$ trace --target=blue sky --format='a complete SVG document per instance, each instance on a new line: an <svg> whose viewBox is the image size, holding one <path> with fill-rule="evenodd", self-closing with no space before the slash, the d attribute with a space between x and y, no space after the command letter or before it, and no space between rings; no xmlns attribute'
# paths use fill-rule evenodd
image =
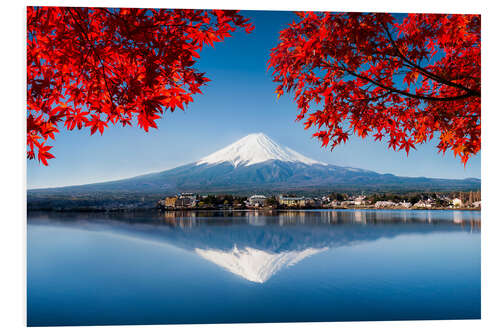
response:
<svg viewBox="0 0 500 333"><path fill-rule="evenodd" d="M289 147L311 158L336 165L357 167L404 176L419 176L449 178L480 177L480 155L471 157L465 168L452 153L438 154L435 141L420 146L407 157L404 151L395 152L387 148L387 143L353 137L345 144L334 149L324 148L312 136L314 129L304 130L302 124L295 121L297 110L291 96L284 95L278 101L274 92L276 85L272 82L271 73L266 70L270 49L276 45L279 31L294 19L294 13L288 12L245 11L244 15L250 18L257 28L250 34L240 32L211 48L203 49L197 68L212 80L202 89L203 95L194 96L195 102L189 105L186 111L167 112L158 123L158 130L153 129L148 133L138 128L109 127L103 134L90 136L89 129L68 132L61 127L55 142L50 142L55 159L50 160L49 166L45 167L36 161L27 161L27 188L37 188L89 183L123 178L167 169L195 161L229 144L250 133L263 132L279 143Z"/></svg>

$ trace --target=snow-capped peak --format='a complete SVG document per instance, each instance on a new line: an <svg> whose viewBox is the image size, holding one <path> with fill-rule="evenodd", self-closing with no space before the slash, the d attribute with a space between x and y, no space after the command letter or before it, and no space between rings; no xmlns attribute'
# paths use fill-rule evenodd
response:
<svg viewBox="0 0 500 333"><path fill-rule="evenodd" d="M310 256L327 250L329 248L310 248L300 251L287 251L279 253L274 253L248 247L240 249L235 245L232 250L226 251L211 249L202 249L196 248L195 252L202 257L229 271L250 281L258 283L264 283L272 276L281 269L285 267L289 267Z"/></svg>
<svg viewBox="0 0 500 333"><path fill-rule="evenodd" d="M263 133L254 133L246 136L232 144L205 157L198 161L196 165L207 164L216 164L228 162L234 165L234 167L243 166L247 166L271 160L278 160L288 162L300 162L308 165L317 164L326 165L326 164L306 157L287 147L280 146Z"/></svg>

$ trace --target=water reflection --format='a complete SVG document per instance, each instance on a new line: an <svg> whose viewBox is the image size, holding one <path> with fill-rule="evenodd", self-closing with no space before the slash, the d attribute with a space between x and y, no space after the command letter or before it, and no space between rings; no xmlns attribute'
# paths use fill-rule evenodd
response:
<svg viewBox="0 0 500 333"><path fill-rule="evenodd" d="M191 211L127 213L114 214L92 213L85 214L73 213L30 213L28 217L29 224L46 224L122 234L132 237L152 240L170 245L189 251L237 276L256 283L264 283L281 270L294 265L309 257L337 247L375 241L379 239L411 234L427 234L441 232L480 232L481 223L480 212L472 211L350 210L319 210L315 211Z"/></svg>
<svg viewBox="0 0 500 333"><path fill-rule="evenodd" d="M164 222L185 227L196 223L208 218L243 218L248 224L257 225L266 225L266 217L278 217L279 225L294 224L300 224L311 223L311 219L316 223L336 224L339 223L359 223L363 224L370 223L426 223L430 224L435 223L450 222L450 216L453 223L460 224L472 224L480 228L480 211L461 211L457 210L449 211L443 210L439 211L423 210L348 210L302 210L279 211L265 210L259 211L169 211L161 213L156 217L161 216ZM141 215L128 213L122 215L136 218Z"/></svg>

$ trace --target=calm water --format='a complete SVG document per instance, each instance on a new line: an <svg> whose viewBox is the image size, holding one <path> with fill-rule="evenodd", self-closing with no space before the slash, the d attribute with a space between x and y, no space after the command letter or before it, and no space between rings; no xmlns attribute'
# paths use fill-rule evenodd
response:
<svg viewBox="0 0 500 333"><path fill-rule="evenodd" d="M29 326L64 325L272 322L444 319L480 319L480 213L467 211L395 211L341 210L337 211L300 211L269 214L250 212L217 213L195 212L124 214L101 214L29 213L28 218L27 317Z"/></svg>

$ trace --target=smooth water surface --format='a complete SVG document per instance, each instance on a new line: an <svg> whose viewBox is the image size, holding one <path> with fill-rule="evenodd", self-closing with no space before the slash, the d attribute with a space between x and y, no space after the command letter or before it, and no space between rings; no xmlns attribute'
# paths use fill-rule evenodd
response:
<svg viewBox="0 0 500 333"><path fill-rule="evenodd" d="M157 212L128 214L28 213L27 317L29 326L70 325L269 322L448 319L480 319L480 211L320 210L316 211L252 212Z"/></svg>

